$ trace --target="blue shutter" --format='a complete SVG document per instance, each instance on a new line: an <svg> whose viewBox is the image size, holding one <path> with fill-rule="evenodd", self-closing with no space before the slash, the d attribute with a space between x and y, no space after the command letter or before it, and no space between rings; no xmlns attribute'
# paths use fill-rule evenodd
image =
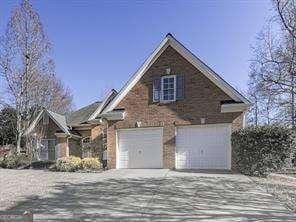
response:
<svg viewBox="0 0 296 222"><path fill-rule="evenodd" d="M176 100L181 100L185 98L185 82L184 75L177 75L176 78Z"/></svg>
<svg viewBox="0 0 296 222"><path fill-rule="evenodd" d="M160 101L161 89L161 78L159 77L157 77L153 79L153 102L158 102Z"/></svg>

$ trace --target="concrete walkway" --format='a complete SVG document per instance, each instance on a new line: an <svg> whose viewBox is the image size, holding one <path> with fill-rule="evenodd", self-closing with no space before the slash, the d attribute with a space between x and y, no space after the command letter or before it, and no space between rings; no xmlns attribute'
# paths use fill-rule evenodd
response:
<svg viewBox="0 0 296 222"><path fill-rule="evenodd" d="M110 170L99 174L55 173L40 171L8 171L14 173L16 179L21 172L34 174L34 178L41 183L44 178L53 177L48 188L49 192L43 195L34 194L23 196L11 206L5 209L5 213L33 209L36 221L164 221L281 221L296 221L296 215L287 210L284 206L246 177L241 175L236 175L224 173L179 172L164 170ZM5 170L0 170L0 179L3 175ZM0 186L1 193L5 192L2 188L2 180ZM30 186L39 186L35 184Z"/></svg>

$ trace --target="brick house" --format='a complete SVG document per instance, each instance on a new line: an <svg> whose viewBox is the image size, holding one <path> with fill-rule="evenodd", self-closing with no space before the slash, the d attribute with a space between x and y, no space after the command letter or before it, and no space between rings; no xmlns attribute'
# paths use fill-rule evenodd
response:
<svg viewBox="0 0 296 222"><path fill-rule="evenodd" d="M98 140L95 144L100 143L101 138L106 138L107 158L108 168L171 168L186 169L190 168L201 169L230 169L234 167L232 163L233 158L230 140L232 131L243 127L245 112L249 106L249 101L180 43L169 33L145 62L118 93L113 89L102 102L89 105L91 109L86 107L73 113L71 118L64 117L62 126L55 124L59 129L52 130L51 137L55 138L58 157L74 153L79 156L78 145L86 138L92 141ZM45 113L50 117L57 115L45 110L39 117L39 125ZM29 132L32 133L38 124L34 123ZM79 121L72 121L80 117Z"/></svg>
<svg viewBox="0 0 296 222"><path fill-rule="evenodd" d="M37 149L37 159L54 160L58 158L71 155L83 157L90 156L99 156L98 150L102 150L104 145L103 143L106 136L106 127L100 119L95 119L92 115L96 113L100 113L103 109L117 93L115 90L111 90L104 101L99 102L95 102L76 111L67 116L56 113L49 110L43 109L32 122L25 133L29 138L30 145ZM91 145L94 148L89 150L88 149L84 150L83 147Z"/></svg>

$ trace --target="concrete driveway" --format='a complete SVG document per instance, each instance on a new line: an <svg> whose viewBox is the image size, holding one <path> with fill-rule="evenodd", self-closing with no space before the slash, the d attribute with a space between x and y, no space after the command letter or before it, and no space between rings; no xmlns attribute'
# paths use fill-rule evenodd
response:
<svg viewBox="0 0 296 222"><path fill-rule="evenodd" d="M51 192L43 196L34 195L28 196L17 202L10 208L6 209L6 213L20 211L31 208L34 212L36 221L129 221L246 221L296 221L296 215L292 213L270 195L266 193L264 189L260 188L245 176L222 173L206 173L180 172L164 170L111 170L98 174L82 174L72 173L72 179L66 182L67 174L38 171L34 178L39 176L42 181L42 174L60 175L58 180L50 185ZM79 176L84 179L77 180Z"/></svg>

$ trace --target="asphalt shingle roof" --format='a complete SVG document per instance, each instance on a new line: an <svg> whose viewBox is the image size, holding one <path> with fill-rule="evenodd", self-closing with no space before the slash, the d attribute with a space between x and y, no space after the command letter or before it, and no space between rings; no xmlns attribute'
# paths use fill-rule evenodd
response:
<svg viewBox="0 0 296 222"><path fill-rule="evenodd" d="M75 126L83 123L87 121L91 115L92 114L93 114L101 103L102 102L95 102L78 110L72 113L66 117L67 125L70 126Z"/></svg>
<svg viewBox="0 0 296 222"><path fill-rule="evenodd" d="M66 117L63 115L53 112L49 110L46 111L53 117L51 118L53 118L57 121L60 126L65 133L69 133L66 121Z"/></svg>

